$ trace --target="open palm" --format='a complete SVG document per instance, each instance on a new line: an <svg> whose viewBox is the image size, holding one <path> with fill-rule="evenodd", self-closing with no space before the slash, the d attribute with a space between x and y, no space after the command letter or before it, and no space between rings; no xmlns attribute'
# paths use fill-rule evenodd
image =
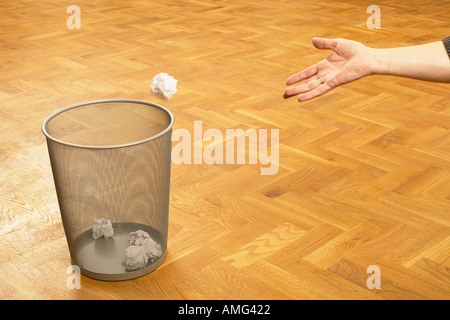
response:
<svg viewBox="0 0 450 320"><path fill-rule="evenodd" d="M368 54L369 48L356 41L341 39L333 39L313 38L313 43L316 48L333 50L327 58L290 77L286 81L286 85L291 85L306 80L301 84L287 88L284 93L284 97L287 98L300 94L298 101L306 101L321 95L342 84L350 82L370 74L370 54Z"/></svg>

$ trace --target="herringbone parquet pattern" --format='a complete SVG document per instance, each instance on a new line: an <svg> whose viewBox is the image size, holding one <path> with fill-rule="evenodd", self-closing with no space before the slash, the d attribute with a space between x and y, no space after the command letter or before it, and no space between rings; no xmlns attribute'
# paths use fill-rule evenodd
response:
<svg viewBox="0 0 450 320"><path fill-rule="evenodd" d="M381 30L369 30L366 26L368 4L360 1L220 1L216 0L198 1L76 1L81 10L81 30L67 30L67 5L54 0L44 2L21 0L0 3L0 298L5 299L444 299L450 298L450 129L449 85L384 76L372 76L338 88L324 96L303 104L282 98L285 78L326 57L328 53L312 48L312 36L350 38L374 47L405 46L439 40L449 35L450 1L376 1L381 10ZM70 260L58 207L45 141L40 129L43 119L61 107L87 100L119 97L154 101L168 107L176 117L175 128L193 129L193 121L202 120L204 130L209 128L280 129L279 168L277 175L259 175L259 165L172 165L168 257L162 266L151 274L126 282L102 282L83 277L80 291L66 288ZM148 91L152 77L159 72L167 72L179 80L177 93L168 101L159 100ZM381 272L381 289L368 290L366 283L369 265L379 265Z"/></svg>

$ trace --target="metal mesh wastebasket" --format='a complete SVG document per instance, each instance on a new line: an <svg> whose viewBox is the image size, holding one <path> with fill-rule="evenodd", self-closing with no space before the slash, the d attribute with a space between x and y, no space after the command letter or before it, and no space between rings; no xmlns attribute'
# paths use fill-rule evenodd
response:
<svg viewBox="0 0 450 320"><path fill-rule="evenodd" d="M155 270L165 259L167 246L171 153L171 136L174 118L169 110L157 104L138 100L121 99L91 101L69 106L50 115L43 123L42 130L46 138L56 191L63 224L72 262L80 268L82 274L95 279L112 281L129 279L141 276ZM159 254L146 259L142 265L130 269L125 262L126 250L130 247L130 234L141 230L148 235L159 248ZM94 237L93 226L100 220L110 220L114 235Z"/></svg>

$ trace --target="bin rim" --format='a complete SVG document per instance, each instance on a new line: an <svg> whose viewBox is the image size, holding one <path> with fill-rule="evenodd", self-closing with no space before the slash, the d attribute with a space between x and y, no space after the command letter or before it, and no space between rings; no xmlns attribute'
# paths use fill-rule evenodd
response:
<svg viewBox="0 0 450 320"><path fill-rule="evenodd" d="M174 117L170 110L160 105L155 103L142 100L130 99L115 98L113 99L104 99L92 100L70 105L60 109L48 116L44 121L41 128L44 135L49 139L55 142L68 146L80 148L91 149L108 149L126 147L132 146L147 142L155 139L165 134L171 130L174 124ZM166 128L157 134L144 139L128 143L123 144L111 145L84 145L71 143L60 140L55 138L48 133L46 129L47 123L58 115L68 110L92 104L105 103L109 103L111 102L116 102L135 103L144 104L149 106L158 108L162 110L168 114L170 118L170 122Z"/></svg>

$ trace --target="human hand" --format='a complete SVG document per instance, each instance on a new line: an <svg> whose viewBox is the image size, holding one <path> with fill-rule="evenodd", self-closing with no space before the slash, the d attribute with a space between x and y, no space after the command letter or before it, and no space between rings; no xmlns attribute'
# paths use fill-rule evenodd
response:
<svg viewBox="0 0 450 320"><path fill-rule="evenodd" d="M306 81L296 86L287 88L284 93L284 98L288 98L298 94L302 94L297 98L300 102L312 99L325 93L340 85L356 80L372 73L372 63L373 65L372 49L365 46L359 42L351 40L341 39L335 39L313 38L312 41L314 46L319 49L328 49L333 50L327 58L290 77L286 81L286 85L291 85L306 80Z"/></svg>

